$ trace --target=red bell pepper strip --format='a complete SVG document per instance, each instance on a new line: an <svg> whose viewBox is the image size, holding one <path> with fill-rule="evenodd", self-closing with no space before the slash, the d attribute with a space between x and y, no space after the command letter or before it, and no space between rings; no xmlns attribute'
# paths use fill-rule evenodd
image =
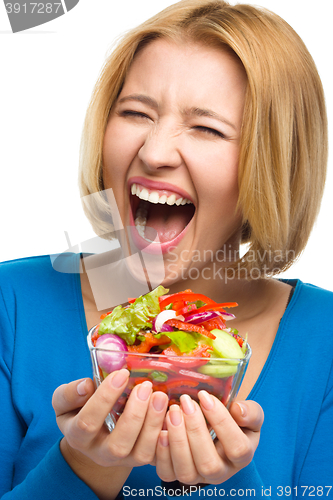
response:
<svg viewBox="0 0 333 500"><path fill-rule="evenodd" d="M234 302L230 302L228 303L221 303L207 304L199 308L196 312L198 313L203 312L207 310L215 311L216 310L223 311L223 308L227 308L234 307L238 306L238 303Z"/></svg>
<svg viewBox="0 0 333 500"><path fill-rule="evenodd" d="M160 305L161 311L165 309L165 307L172 303L174 303L177 301L181 300L190 302L194 302L198 300L200 300L206 304L216 304L216 302L202 294L198 294L191 292L181 292L171 295L163 300L161 300Z"/></svg>
<svg viewBox="0 0 333 500"><path fill-rule="evenodd" d="M178 329L178 330L190 332L195 332L207 337L214 339L217 337L203 327L199 325L196 325L188 323L175 319L171 319L164 322L167 324Z"/></svg>
<svg viewBox="0 0 333 500"><path fill-rule="evenodd" d="M208 330L210 331L214 329L218 329L222 330L226 328L226 325L222 317L217 317L210 320L200 323L200 326L202 326Z"/></svg>
<svg viewBox="0 0 333 500"><path fill-rule="evenodd" d="M96 347L96 343L98 339L100 336L100 334L98 332L99 326L98 326L95 331L91 338L91 340L94 346Z"/></svg>
<svg viewBox="0 0 333 500"><path fill-rule="evenodd" d="M179 309L175 309L174 305L173 308L176 312L176 315L185 315L189 313L193 314L193 311L197 310L197 306L194 304L189 304Z"/></svg>
<svg viewBox="0 0 333 500"><path fill-rule="evenodd" d="M170 343L170 339L167 337L163 335L159 338L157 338L149 331L148 331L143 334L145 336L145 340L143 341L138 345L134 345L128 346L128 351L131 352L144 353L149 352L152 347L157 345L161 345Z"/></svg>
<svg viewBox="0 0 333 500"><path fill-rule="evenodd" d="M238 335L237 334L233 334L233 336L238 343L240 347L242 347L244 342L244 339Z"/></svg>

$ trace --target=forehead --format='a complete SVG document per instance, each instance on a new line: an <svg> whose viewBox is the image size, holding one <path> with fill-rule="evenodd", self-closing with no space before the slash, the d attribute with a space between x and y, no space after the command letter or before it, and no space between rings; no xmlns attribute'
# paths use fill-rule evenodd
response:
<svg viewBox="0 0 333 500"><path fill-rule="evenodd" d="M199 42L179 41L173 41L165 39L159 39L153 41L140 50L129 69L121 94L139 90L149 92L164 92L168 93L177 92L185 98L190 95L198 97L207 96L211 93L215 95L223 88L224 92L233 91L244 93L247 79L245 71L237 56L221 48L206 46Z"/></svg>

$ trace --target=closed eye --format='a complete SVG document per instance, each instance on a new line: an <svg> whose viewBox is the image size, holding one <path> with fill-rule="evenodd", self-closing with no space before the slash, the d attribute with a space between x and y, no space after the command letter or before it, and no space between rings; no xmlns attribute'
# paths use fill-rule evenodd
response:
<svg viewBox="0 0 333 500"><path fill-rule="evenodd" d="M119 115L125 117L134 117L141 118L150 119L150 117L144 113L131 110L124 110L119 112Z"/></svg>
<svg viewBox="0 0 333 500"><path fill-rule="evenodd" d="M223 138L227 137L226 136L220 132L218 130L207 127L201 126L195 126L197 127L193 127L197 130L202 131L208 134L209 134Z"/></svg>

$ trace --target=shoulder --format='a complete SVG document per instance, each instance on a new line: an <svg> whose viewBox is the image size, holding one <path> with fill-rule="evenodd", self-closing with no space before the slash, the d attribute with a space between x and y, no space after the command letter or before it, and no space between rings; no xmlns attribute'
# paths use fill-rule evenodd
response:
<svg viewBox="0 0 333 500"><path fill-rule="evenodd" d="M24 258L0 263L0 305L1 309L5 308L12 317L17 317L18 310L32 311L37 307L40 302L49 302L60 299L66 296L66 290L71 290L76 279L72 277L79 272L79 255L75 254L62 254L60 257L48 255ZM61 267L58 260L61 256Z"/></svg>
<svg viewBox="0 0 333 500"><path fill-rule="evenodd" d="M23 278L27 275L38 273L51 272L59 270L62 267L63 272L71 272L71 269L75 269L75 261L80 257L76 254L68 253L67 254L55 255L47 255L27 257L4 262L0 262L0 278L14 278L20 276ZM61 267L58 263L61 262Z"/></svg>
<svg viewBox="0 0 333 500"><path fill-rule="evenodd" d="M291 300L285 312L281 326L281 333L284 332L286 342L297 342L294 347L299 355L303 354L303 360L309 355L312 363L320 364L325 362L328 366L332 364L333 338L333 325L332 321L333 301L333 292L324 289L311 284L305 283L299 280L288 280L289 284L295 285L295 290Z"/></svg>
<svg viewBox="0 0 333 500"><path fill-rule="evenodd" d="M293 296L290 306L296 311L304 310L304 308L309 308L306 313L312 316L312 319L318 318L319 314L326 317L331 316L333 305L333 292L308 283L304 283L300 280L283 280L295 288Z"/></svg>
<svg viewBox="0 0 333 500"><path fill-rule="evenodd" d="M28 257L0 263L0 287L4 287L13 286L21 288L26 286L31 287L35 285L38 281L43 282L62 279L67 274L74 274L78 272L79 264L79 255L68 253L69 254L53 255L48 255Z"/></svg>

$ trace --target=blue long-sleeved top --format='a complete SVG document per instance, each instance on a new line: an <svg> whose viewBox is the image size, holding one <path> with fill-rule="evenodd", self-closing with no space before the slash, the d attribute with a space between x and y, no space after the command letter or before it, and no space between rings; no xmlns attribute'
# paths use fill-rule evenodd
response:
<svg viewBox="0 0 333 500"><path fill-rule="evenodd" d="M87 330L81 292L79 270L79 255L68 254L63 257L67 274L55 271L48 256L24 259L0 264L0 408L1 428L0 463L0 499L63 500L69 499L96 500L95 494L74 474L61 455L59 448L60 434L51 404L52 392L61 384L84 377L92 377L91 363L86 340ZM192 490L192 499L207 496L256 496L271 493L271 498L285 498L291 488L292 497L312 494L333 498L333 461L333 375L332 371L333 349L333 293L295 281L295 291L283 317L268 359L248 398L256 401L264 408L265 418L260 443L251 464L220 486L206 486L205 493ZM124 498L142 497L163 498L165 493L153 466L145 466L133 469L123 489Z"/></svg>

